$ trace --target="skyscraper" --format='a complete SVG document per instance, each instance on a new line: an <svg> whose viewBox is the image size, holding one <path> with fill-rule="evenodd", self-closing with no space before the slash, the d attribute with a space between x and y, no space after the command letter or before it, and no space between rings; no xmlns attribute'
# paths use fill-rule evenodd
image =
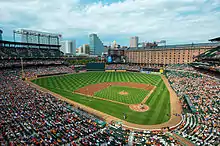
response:
<svg viewBox="0 0 220 146"><path fill-rule="evenodd" d="M90 52L90 48L88 44L82 44L84 45L78 48L78 53L81 54L88 54L88 56Z"/></svg>
<svg viewBox="0 0 220 146"><path fill-rule="evenodd" d="M66 41L61 41L61 51L65 54L69 54L74 55L76 50L76 44L75 40L72 41L68 40L64 40Z"/></svg>
<svg viewBox="0 0 220 146"><path fill-rule="evenodd" d="M130 39L130 47L133 48L138 48L138 42L139 38L136 36L132 37Z"/></svg>
<svg viewBox="0 0 220 146"><path fill-rule="evenodd" d="M89 37L90 44L89 42L90 48L90 55L101 55L104 50L104 46L102 42L97 35L98 34L90 34Z"/></svg>

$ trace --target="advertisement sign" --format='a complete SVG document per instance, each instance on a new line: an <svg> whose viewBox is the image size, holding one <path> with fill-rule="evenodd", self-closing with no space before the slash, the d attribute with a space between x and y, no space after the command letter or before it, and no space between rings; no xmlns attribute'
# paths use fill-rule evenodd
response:
<svg viewBox="0 0 220 146"><path fill-rule="evenodd" d="M152 72L148 71L141 71L141 73L151 74L150 73Z"/></svg>
<svg viewBox="0 0 220 146"><path fill-rule="evenodd" d="M115 72L115 70L105 70L105 72Z"/></svg>

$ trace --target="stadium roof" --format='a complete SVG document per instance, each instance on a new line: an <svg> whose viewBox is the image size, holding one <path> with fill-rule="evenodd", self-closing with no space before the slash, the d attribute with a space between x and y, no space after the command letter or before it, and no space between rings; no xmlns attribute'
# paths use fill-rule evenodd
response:
<svg viewBox="0 0 220 146"><path fill-rule="evenodd" d="M56 45L42 44L30 43L18 42L14 42L8 41L0 40L0 44L5 44L16 45L14 46L18 45L31 46L40 46L53 47L59 47L62 45Z"/></svg>
<svg viewBox="0 0 220 146"><path fill-rule="evenodd" d="M210 47L215 47L219 46L219 43L201 43L195 44L191 43L193 44L188 44L172 45L160 46L156 46L149 48L151 47L142 48L144 47L132 48L128 48L128 50L141 50L156 49L182 49L192 47L192 48L195 47L207 47L212 46Z"/></svg>
<svg viewBox="0 0 220 146"><path fill-rule="evenodd" d="M216 38L215 38L208 40L212 42L215 41L220 42L220 37L218 37Z"/></svg>
<svg viewBox="0 0 220 146"><path fill-rule="evenodd" d="M52 33L37 31L31 30L21 29L17 29L19 30L15 30L12 32L19 34L28 35L26 34L33 35L37 35L38 36L39 35L41 36L56 37L54 38L59 37L63 36L60 34Z"/></svg>

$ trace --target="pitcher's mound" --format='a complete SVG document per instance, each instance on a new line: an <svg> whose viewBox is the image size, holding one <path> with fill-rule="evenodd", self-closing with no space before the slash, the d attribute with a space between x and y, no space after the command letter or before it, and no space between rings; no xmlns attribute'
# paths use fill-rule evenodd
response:
<svg viewBox="0 0 220 146"><path fill-rule="evenodd" d="M121 95L128 95L128 92L122 91L118 93Z"/></svg>
<svg viewBox="0 0 220 146"><path fill-rule="evenodd" d="M148 110L149 108L147 105L143 104L133 104L129 105L130 108L131 109L138 112L144 112Z"/></svg>

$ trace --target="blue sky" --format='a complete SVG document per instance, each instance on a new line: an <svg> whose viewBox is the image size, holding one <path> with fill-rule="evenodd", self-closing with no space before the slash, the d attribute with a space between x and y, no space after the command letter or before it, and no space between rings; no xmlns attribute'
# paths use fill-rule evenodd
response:
<svg viewBox="0 0 220 146"><path fill-rule="evenodd" d="M173 44L205 42L209 39L215 37L220 36L220 0L120 0L122 1L114 0L24 0L20 1L16 0L0 0L0 29L4 30L3 38L6 40L12 40L12 30L22 28L55 33L61 33L63 37L62 40L70 40L75 39L77 43L77 47L85 43L89 43L88 36L91 33L97 33L101 40L107 45L115 40L118 43L122 45L129 45L129 38L132 36L138 36L141 42L145 41L148 42L162 40L167 40L167 44Z"/></svg>

